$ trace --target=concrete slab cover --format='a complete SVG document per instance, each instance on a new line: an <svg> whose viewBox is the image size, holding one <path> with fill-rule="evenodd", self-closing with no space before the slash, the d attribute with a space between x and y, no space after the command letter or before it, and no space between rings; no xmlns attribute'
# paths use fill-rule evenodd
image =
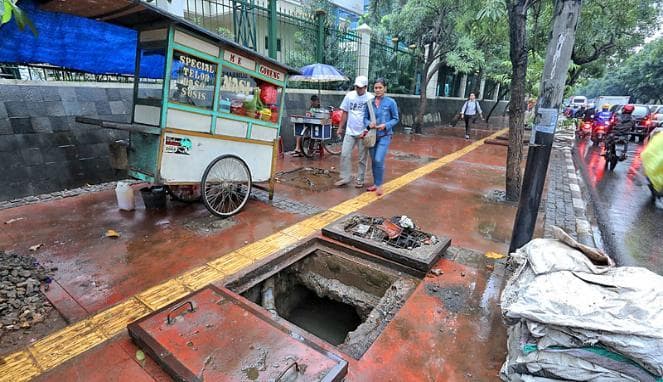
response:
<svg viewBox="0 0 663 382"><path fill-rule="evenodd" d="M377 255L415 269L422 272L428 272L432 267L442 256L451 243L450 239L441 235L433 234L437 239L437 242L422 245L418 247L410 249L404 249L395 247L383 241L377 241L360 237L351 232L346 232L346 227L358 218L363 219L371 217L357 213L353 213L328 225L322 229L322 235L370 252Z"/></svg>
<svg viewBox="0 0 663 382"><path fill-rule="evenodd" d="M128 326L129 332L133 339L177 381L189 381L281 380L287 374L309 381L341 381L347 372L347 362L304 338L284 322L273 319L237 295L226 289L209 286Z"/></svg>

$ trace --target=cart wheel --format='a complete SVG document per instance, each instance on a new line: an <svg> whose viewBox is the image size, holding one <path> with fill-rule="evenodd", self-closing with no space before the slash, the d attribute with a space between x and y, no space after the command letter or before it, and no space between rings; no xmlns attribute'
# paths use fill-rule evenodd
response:
<svg viewBox="0 0 663 382"><path fill-rule="evenodd" d="M311 129L307 128L302 135L302 139L301 143L302 147L302 153L308 158L312 158L315 154L316 140L311 138Z"/></svg>
<svg viewBox="0 0 663 382"><path fill-rule="evenodd" d="M250 171L245 162L240 158L234 155L222 155L213 160L206 169L202 177L201 186L204 205L212 214L223 217L231 216L241 210L248 200L252 186L252 181Z"/></svg>
<svg viewBox="0 0 663 382"><path fill-rule="evenodd" d="M169 185L166 190L173 200L186 203L193 203L201 201L201 194L199 185L187 185L183 186Z"/></svg>
<svg viewBox="0 0 663 382"><path fill-rule="evenodd" d="M330 154L335 155L339 155L342 150L344 135L338 136L337 132L339 127L335 126L332 129L332 134L331 138L323 141L324 149Z"/></svg>

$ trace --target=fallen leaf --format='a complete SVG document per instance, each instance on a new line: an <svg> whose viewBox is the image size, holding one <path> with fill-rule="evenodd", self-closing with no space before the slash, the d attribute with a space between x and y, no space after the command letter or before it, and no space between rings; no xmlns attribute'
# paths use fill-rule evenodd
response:
<svg viewBox="0 0 663 382"><path fill-rule="evenodd" d="M111 229L107 230L107 231L105 236L108 237L112 238L116 238L120 237L120 234L116 231Z"/></svg>
<svg viewBox="0 0 663 382"><path fill-rule="evenodd" d="M14 218L7 221L6 220L4 224L11 224L18 221L24 220L26 218L20 217L18 218Z"/></svg>
<svg viewBox="0 0 663 382"><path fill-rule="evenodd" d="M41 248L44 244L42 243L38 244L37 244L29 247L29 251L34 251L32 252L36 251Z"/></svg>
<svg viewBox="0 0 663 382"><path fill-rule="evenodd" d="M505 255L499 253L493 252L486 252L485 255L485 257L492 259L501 259L505 257Z"/></svg>

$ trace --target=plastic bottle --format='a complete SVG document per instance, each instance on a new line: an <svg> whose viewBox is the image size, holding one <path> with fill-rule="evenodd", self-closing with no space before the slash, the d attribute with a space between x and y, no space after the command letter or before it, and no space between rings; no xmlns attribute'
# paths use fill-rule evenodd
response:
<svg viewBox="0 0 663 382"><path fill-rule="evenodd" d="M118 206L120 210L131 211L135 209L135 203L134 192L130 185L124 182L118 182L115 190Z"/></svg>

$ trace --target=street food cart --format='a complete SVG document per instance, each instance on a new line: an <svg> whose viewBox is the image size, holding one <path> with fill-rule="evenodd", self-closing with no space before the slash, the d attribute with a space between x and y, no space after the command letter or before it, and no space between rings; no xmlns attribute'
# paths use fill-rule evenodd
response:
<svg viewBox="0 0 663 382"><path fill-rule="evenodd" d="M266 188L272 198L275 184L274 177L280 124L288 75L296 71L160 10L141 3L153 20L148 23L139 23L135 14L127 21L117 22L138 30L138 38L131 124L87 118L76 118L80 122L129 131L128 172L133 178L168 186L171 192L183 199L195 197L198 190L207 209L214 215L229 216L241 210L248 199L253 186Z"/></svg>
<svg viewBox="0 0 663 382"><path fill-rule="evenodd" d="M318 152L323 156L323 149L332 154L340 154L341 150L342 142L338 137L336 132L338 127L332 124L329 112L321 111L315 112L307 112L306 115L290 115L290 121L294 130L294 135L302 137L302 152L306 157L311 158Z"/></svg>

